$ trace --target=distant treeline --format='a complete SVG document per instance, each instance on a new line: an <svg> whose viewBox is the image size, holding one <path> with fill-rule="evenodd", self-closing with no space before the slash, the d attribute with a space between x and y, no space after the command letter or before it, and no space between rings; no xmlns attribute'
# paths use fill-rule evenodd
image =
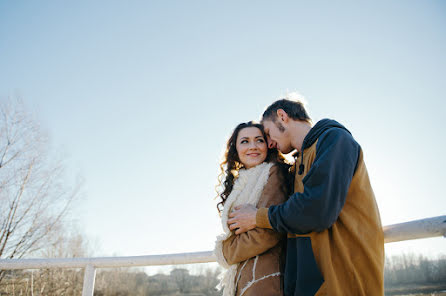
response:
<svg viewBox="0 0 446 296"><path fill-rule="evenodd" d="M208 268L198 275L191 275L188 269L180 268L176 268L171 271L169 275L162 274L158 274L151 276L140 270L137 271L129 269L99 269L96 276L94 296L144 296L148 295L153 296L169 296L178 295L201 296L219 296L223 294L215 288L219 282L218 277L222 270ZM7 295L40 295L57 296L61 295L72 296L77 296L82 294L83 277L83 270L57 269L50 270L20 271L9 271L0 283L0 296Z"/></svg>
<svg viewBox="0 0 446 296"><path fill-rule="evenodd" d="M148 295L155 296L191 295L198 296L216 296L222 294L217 289L221 268L212 268L204 269L199 275L191 275L187 268L175 268L168 274L158 274L150 276L141 270L120 268L122 269L99 269L96 276L94 296L122 296L127 295L144 296ZM403 295L413 293L431 293L446 290L446 256L441 256L436 259L429 259L425 256L412 254L405 254L386 258L385 273L385 285L386 295ZM31 288L35 295L82 295L83 271L66 269L23 271L7 271L4 278L0 283L0 296L7 295L31 295Z"/></svg>
<svg viewBox="0 0 446 296"><path fill-rule="evenodd" d="M429 259L423 255L407 254L403 254L397 256L387 257L385 267L385 285L386 295L402 295L416 293L432 293L446 290L446 256L442 255L436 259Z"/></svg>

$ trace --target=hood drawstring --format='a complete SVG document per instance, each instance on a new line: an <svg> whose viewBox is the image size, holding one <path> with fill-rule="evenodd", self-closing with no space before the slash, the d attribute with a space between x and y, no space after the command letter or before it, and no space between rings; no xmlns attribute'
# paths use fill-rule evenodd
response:
<svg viewBox="0 0 446 296"><path fill-rule="evenodd" d="M301 152L301 165L300 163L299 168L298 175L302 175L305 167L303 163L303 149Z"/></svg>
<svg viewBox="0 0 446 296"><path fill-rule="evenodd" d="M305 140L307 139L304 139L303 143L302 143L300 155L301 157L301 165L300 163L299 168L298 175L302 175L304 171L305 166L304 165L304 160L303 156L304 154L304 150L306 147L306 142Z"/></svg>
<svg viewBox="0 0 446 296"><path fill-rule="evenodd" d="M297 172L300 175L302 175L305 167L303 163L303 150L302 152L296 151L293 155L293 156L295 160L295 168L294 173L296 173L297 161L298 161L299 155L301 158L301 164L299 166L299 170Z"/></svg>

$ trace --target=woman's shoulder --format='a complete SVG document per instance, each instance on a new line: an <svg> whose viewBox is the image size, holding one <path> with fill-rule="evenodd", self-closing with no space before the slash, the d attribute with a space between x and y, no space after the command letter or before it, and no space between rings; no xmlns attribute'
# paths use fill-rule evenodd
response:
<svg viewBox="0 0 446 296"><path fill-rule="evenodd" d="M268 183L268 187L272 187L276 189L277 190L281 189L283 191L288 195L291 191L293 183L293 177L290 171L290 167L288 164L282 163L274 163L271 167L269 173Z"/></svg>
<svg viewBox="0 0 446 296"><path fill-rule="evenodd" d="M289 168L291 167L289 165L285 163L281 163L275 162L275 164L274 162L270 168L269 173L270 178L272 176L280 177L283 178L290 174Z"/></svg>

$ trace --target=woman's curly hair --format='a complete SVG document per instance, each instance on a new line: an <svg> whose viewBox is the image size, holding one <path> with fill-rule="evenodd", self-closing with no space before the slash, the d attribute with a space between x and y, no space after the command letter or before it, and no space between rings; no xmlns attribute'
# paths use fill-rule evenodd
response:
<svg viewBox="0 0 446 296"><path fill-rule="evenodd" d="M220 165L221 172L218 177L218 184L216 187L222 187L222 191L220 193L217 189L218 196L222 199L217 205L218 212L221 213L221 209L224 205L233 188L234 183L238 175L239 170L244 167L240 161L236 147L236 143L239 132L244 128L255 127L260 130L266 143L267 139L266 134L262 125L252 121L251 121L237 125L227 142L224 158ZM286 192L289 192L291 182L290 177L288 172L290 167L285 161L285 157L275 148L273 149L268 149L265 162L272 162L277 163L284 178L285 182Z"/></svg>

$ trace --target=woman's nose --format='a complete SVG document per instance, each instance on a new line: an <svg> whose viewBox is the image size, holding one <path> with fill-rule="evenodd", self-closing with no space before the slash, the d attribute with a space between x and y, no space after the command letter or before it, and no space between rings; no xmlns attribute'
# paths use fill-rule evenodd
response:
<svg viewBox="0 0 446 296"><path fill-rule="evenodd" d="M258 147L257 143L253 142L250 142L249 147L249 149L254 149L258 148Z"/></svg>

